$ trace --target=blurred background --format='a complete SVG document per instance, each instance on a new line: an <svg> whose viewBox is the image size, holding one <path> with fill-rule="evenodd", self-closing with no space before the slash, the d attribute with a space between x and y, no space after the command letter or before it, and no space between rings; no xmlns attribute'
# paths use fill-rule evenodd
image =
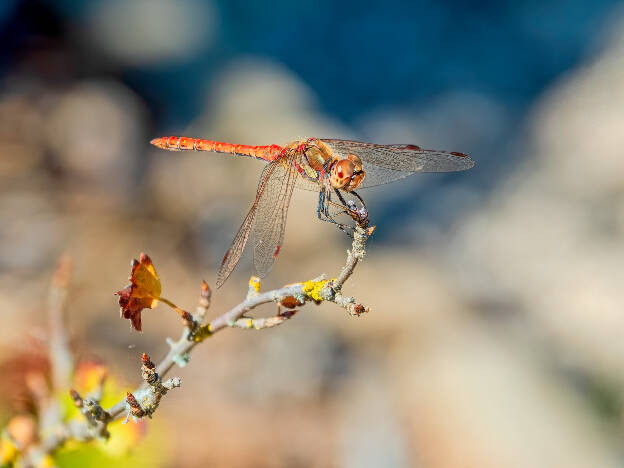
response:
<svg viewBox="0 0 624 468"><path fill-rule="evenodd" d="M166 336L178 337L180 323L164 306L143 314L143 334L135 333L119 315L114 292L126 285L130 259L149 252L163 281L163 295L193 311L202 277L213 284L218 265L251 203L263 164L209 153L168 153L149 146L150 138L181 134L246 144L282 144L304 136L353 138L380 143L407 143L470 154L478 165L467 173L422 175L362 192L376 228L366 259L344 289L373 310L356 320L334 305L308 306L286 325L263 331L226 330L195 350L189 367L175 370L183 387L167 396L144 437L151 451L137 463L144 466L315 467L624 467L623 414L624 372L624 7L616 1L486 2L375 2L194 0L2 0L0 7L0 363L0 423L19 410L9 378L18 377L35 342L44 340L46 291L56 261L63 252L74 257L75 271L69 314L75 349L80 357L98 356L122 382L137 385L139 353L146 351L156 361L167 353ZM293 197L284 247L263 289L338 272L350 242L343 233L316 218L315 194L298 191ZM244 298L252 268L248 253L226 285L214 294L211 312L215 317Z"/></svg>

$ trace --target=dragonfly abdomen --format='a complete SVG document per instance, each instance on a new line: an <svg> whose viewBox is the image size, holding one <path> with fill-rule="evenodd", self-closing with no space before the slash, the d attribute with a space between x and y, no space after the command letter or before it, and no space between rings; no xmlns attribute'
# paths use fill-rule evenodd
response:
<svg viewBox="0 0 624 468"><path fill-rule="evenodd" d="M234 144L203 139L187 137L172 136L153 139L150 143L159 148L171 151L182 151L186 150L197 151L209 151L232 154L251 157L268 161L272 161L281 155L283 148L278 145L253 146L249 145Z"/></svg>

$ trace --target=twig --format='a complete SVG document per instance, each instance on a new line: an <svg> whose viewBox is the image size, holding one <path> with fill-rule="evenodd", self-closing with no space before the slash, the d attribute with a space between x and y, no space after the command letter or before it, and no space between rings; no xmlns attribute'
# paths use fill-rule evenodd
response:
<svg viewBox="0 0 624 468"><path fill-rule="evenodd" d="M63 391L69 388L73 371L74 363L73 357L69 345L69 340L65 320L65 316L69 283L71 278L72 267L72 263L70 259L66 257L62 257L53 276L48 299L48 313L50 336L49 349L50 347L50 360L52 368L52 381L54 389Z"/></svg>
<svg viewBox="0 0 624 468"><path fill-rule="evenodd" d="M146 385L140 390L135 393L140 394L140 403L135 394L128 393L126 398L131 414L138 418L145 416L151 417L158 407L162 398L168 391L181 385L181 380L177 377L164 382L156 371L156 367L147 354L143 353L142 358L142 377Z"/></svg>
<svg viewBox="0 0 624 468"><path fill-rule="evenodd" d="M365 248L367 239L371 235L374 228L370 228L357 224L354 231L354 235L352 245L352 249L348 252L347 261L341 272L336 280L332 282L330 287L336 291L339 291L354 271L357 265L364 257L366 253L366 249Z"/></svg>
<svg viewBox="0 0 624 468"><path fill-rule="evenodd" d="M77 391L73 389L70 390L70 395L75 405L83 415L85 418L93 436L99 438L108 439L110 435L107 429L107 425L112 419L109 413L102 408L96 400L89 398L83 399Z"/></svg>
<svg viewBox="0 0 624 468"><path fill-rule="evenodd" d="M257 318L242 317L235 321L232 327L238 328L259 330L267 328L271 328L281 324L295 315L297 311L295 310L288 310L271 317Z"/></svg>

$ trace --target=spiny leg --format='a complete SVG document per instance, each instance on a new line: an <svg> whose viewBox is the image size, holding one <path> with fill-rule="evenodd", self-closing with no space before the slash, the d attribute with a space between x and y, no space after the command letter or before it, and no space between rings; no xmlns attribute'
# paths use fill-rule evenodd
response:
<svg viewBox="0 0 624 468"><path fill-rule="evenodd" d="M363 208L366 210L366 205L364 201L360 195L356 192L354 191L349 192L354 195L360 202Z"/></svg>
<svg viewBox="0 0 624 468"><path fill-rule="evenodd" d="M353 213L354 208L352 207L353 203L349 201L345 201L344 197L342 195L339 190L334 188L334 191L342 204L337 204L333 202L329 198L327 205L327 210L329 210L329 204L330 204L340 209L341 210L335 214L347 214L353 218L352 211ZM339 226L340 229L351 238L353 238L353 233L354 229L353 226L348 225L340 223Z"/></svg>
<svg viewBox="0 0 624 468"><path fill-rule="evenodd" d="M356 202L350 199L345 201L340 192L337 189L336 192L342 203L347 206L344 209L346 214L350 216L357 224L361 224L368 219L368 213L365 202L359 194L354 191L348 192L355 196L359 201L361 205L358 209Z"/></svg>
<svg viewBox="0 0 624 468"><path fill-rule="evenodd" d="M343 209L346 207L333 203L331 200L331 192L327 192L324 190L319 191L319 199L317 209L317 217L321 220L325 222L329 222L335 225L349 236L352 236L346 229L352 229L351 227L341 223L337 222L329 212L329 206L330 204L338 207Z"/></svg>
<svg viewBox="0 0 624 468"><path fill-rule="evenodd" d="M353 211L359 212L363 209L366 213L366 205L364 201L358 193L354 191L348 192L353 195L359 200L361 204L361 208L359 210L355 205L355 203L351 200L345 201L345 200L338 189L334 189L339 198L341 202L348 210Z"/></svg>

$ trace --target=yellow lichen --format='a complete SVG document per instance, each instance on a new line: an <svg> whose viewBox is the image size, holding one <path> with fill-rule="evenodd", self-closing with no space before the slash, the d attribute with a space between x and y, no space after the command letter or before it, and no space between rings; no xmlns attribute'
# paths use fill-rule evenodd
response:
<svg viewBox="0 0 624 468"><path fill-rule="evenodd" d="M249 280L249 285L250 289L253 289L256 293L260 293L261 282L260 278L256 276L251 276Z"/></svg>
<svg viewBox="0 0 624 468"><path fill-rule="evenodd" d="M193 335L193 341L197 343L204 341L204 340L212 335L212 331L211 326L212 325L208 324L198 328Z"/></svg>
<svg viewBox="0 0 624 468"><path fill-rule="evenodd" d="M314 281L310 280L303 283L303 290L304 294L316 301L321 302L324 298L320 294L322 290L326 285L330 281L334 281L335 279L328 280Z"/></svg>

